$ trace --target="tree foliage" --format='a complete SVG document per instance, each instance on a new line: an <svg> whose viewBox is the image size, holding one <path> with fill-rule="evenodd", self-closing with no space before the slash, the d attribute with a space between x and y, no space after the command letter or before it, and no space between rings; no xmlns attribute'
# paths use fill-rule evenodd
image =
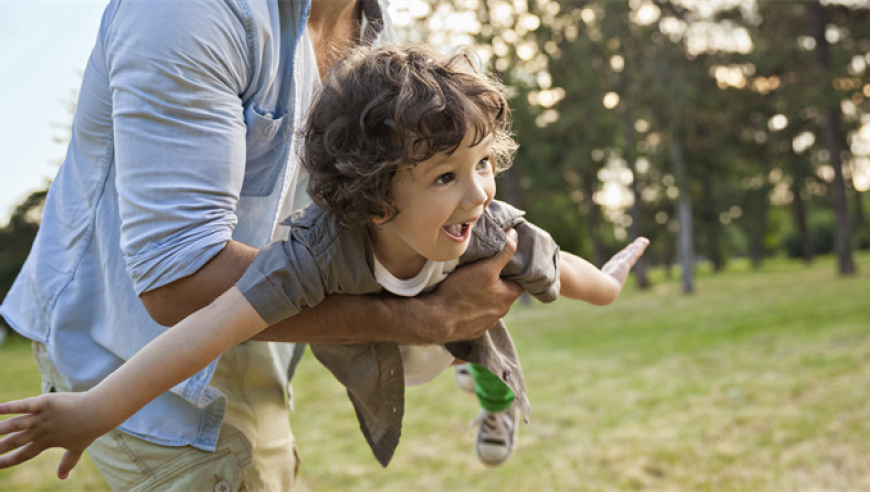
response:
<svg viewBox="0 0 870 492"><path fill-rule="evenodd" d="M5 299L21 267L26 259L37 232L47 191L41 190L32 193L20 204L14 210L7 225L0 230L0 271L0 300Z"/></svg>
<svg viewBox="0 0 870 492"><path fill-rule="evenodd" d="M839 273L850 274L850 252L868 236L862 191L870 188L870 85L865 76L870 57L870 0L739 1L735 0L627 0L456 0L434 3L414 27L427 24L439 34L424 38L436 44L450 44L450 28L472 41L486 62L511 87L517 140L522 144L513 169L500 187L505 198L528 210L530 218L551 231L562 247L599 262L630 236L644 234L654 241L647 256L656 263L671 265L682 254L684 270L693 268L695 256L717 271L725 267L732 256L746 256L758 267L766 256L785 250L810 262L816 253L834 251L839 256Z"/></svg>

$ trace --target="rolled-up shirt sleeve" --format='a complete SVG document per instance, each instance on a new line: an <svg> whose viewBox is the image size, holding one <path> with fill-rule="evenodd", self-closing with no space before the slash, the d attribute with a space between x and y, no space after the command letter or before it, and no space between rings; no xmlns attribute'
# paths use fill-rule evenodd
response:
<svg viewBox="0 0 870 492"><path fill-rule="evenodd" d="M235 210L244 178L246 146L242 103L240 97L248 83L250 66L248 40L243 20L232 2L153 2L149 0L128 0L121 3L104 40L113 106L114 155L121 222L121 247L125 256L127 269L137 295L194 273L227 245L237 220ZM149 29L138 29L133 24L148 25Z"/></svg>
<svg viewBox="0 0 870 492"><path fill-rule="evenodd" d="M236 285L264 320L271 325L297 314L305 307L312 307L324 299L328 289L324 274L318 260L307 245L291 234L289 240L274 242L261 249L257 257Z"/></svg>

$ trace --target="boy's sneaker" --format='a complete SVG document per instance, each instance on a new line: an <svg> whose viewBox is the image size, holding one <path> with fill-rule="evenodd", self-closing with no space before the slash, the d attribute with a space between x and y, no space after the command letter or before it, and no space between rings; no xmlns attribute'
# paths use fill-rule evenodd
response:
<svg viewBox="0 0 870 492"><path fill-rule="evenodd" d="M469 364L459 364L455 366L455 375L458 386L463 390L470 393L474 393L476 384L470 369Z"/></svg>
<svg viewBox="0 0 870 492"><path fill-rule="evenodd" d="M513 405L503 412L490 412L484 409L471 425L479 424L475 446L475 450L478 457L484 464L491 466L500 465L510 457L515 447L519 424L519 414Z"/></svg>

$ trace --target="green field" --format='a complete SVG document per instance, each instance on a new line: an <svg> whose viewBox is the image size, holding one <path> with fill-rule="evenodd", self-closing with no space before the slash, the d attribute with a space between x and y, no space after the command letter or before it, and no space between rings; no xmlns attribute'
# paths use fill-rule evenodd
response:
<svg viewBox="0 0 870 492"><path fill-rule="evenodd" d="M507 320L523 361L533 420L520 428L520 444L510 462L491 470L478 463L472 451L473 431L467 425L477 413L475 398L458 390L449 372L428 385L409 389L403 440L389 469L380 469L364 442L341 387L309 355L304 360L294 384L296 409L291 416L302 456L302 490L404 490L753 491L854 491L870 489L870 254L858 255L859 276L838 279L831 258L821 258L812 266L784 260L771 260L757 273L737 262L724 274L699 273L696 295L680 296L677 280L666 280L660 271L654 288L642 293L629 289L616 304L602 309L568 301L515 307ZM59 451L12 470L0 471L0 491L104 490L90 462L80 465L65 484L53 478ZM40 384L26 343L17 340L0 348L0 400L35 394Z"/></svg>

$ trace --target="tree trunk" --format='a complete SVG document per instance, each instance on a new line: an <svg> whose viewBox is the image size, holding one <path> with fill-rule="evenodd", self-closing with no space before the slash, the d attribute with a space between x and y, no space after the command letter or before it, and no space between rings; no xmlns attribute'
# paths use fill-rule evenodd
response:
<svg viewBox="0 0 870 492"><path fill-rule="evenodd" d="M749 251L751 264L754 269L760 269L765 253L765 238L767 231L768 220L770 205L769 193L770 189L766 186L757 190L753 198L757 205L753 208L750 226Z"/></svg>
<svg viewBox="0 0 870 492"><path fill-rule="evenodd" d="M658 237L664 237L665 244L663 249L664 251L663 262L665 278L669 280L673 280L673 268L677 258L676 243L670 234L666 234Z"/></svg>
<svg viewBox="0 0 870 492"><path fill-rule="evenodd" d="M805 263L810 264L814 257L814 249L807 222L806 203L804 199L803 186L808 173L801 158L792 151L788 153L788 164L792 178L792 182L790 187L793 197L791 205L792 215L797 238L797 246Z"/></svg>
<svg viewBox="0 0 870 492"><path fill-rule="evenodd" d="M707 251L714 272L718 273L723 269L725 261L721 245L721 237L719 223L719 218L716 212L715 203L713 177L710 173L706 173L703 180L704 193L703 200L704 211L702 215L703 225L705 231Z"/></svg>
<svg viewBox="0 0 870 492"><path fill-rule="evenodd" d="M825 113L824 133L827 147L830 157L829 163L834 169L834 179L830 186L835 218L836 229L835 238L835 249L838 259L838 270L841 275L850 275L856 273L851 247L851 232L850 215L848 209L845 182L840 154L844 146L839 141L843 138L840 117L838 110L828 109Z"/></svg>
<svg viewBox="0 0 870 492"><path fill-rule="evenodd" d="M795 228L797 235L797 241L804 262L808 264L812 262L814 256L813 245L808 230L805 203L802 194L802 189L800 175L796 175L791 188L794 197L791 205Z"/></svg>
<svg viewBox="0 0 870 492"><path fill-rule="evenodd" d="M636 144L633 117L626 100L622 109L622 122L624 141L624 157L633 177L631 188L634 200L631 211L632 222L628 232L631 240L643 236L642 217L642 209L643 205L640 191L639 174L637 170L634 149ZM634 267L634 271L638 289L648 289L650 285L647 273L647 261L642 256Z"/></svg>
<svg viewBox="0 0 870 492"><path fill-rule="evenodd" d="M829 162L834 171L834 179L831 185L832 204L835 215L835 250L838 260L838 271L840 275L853 275L856 271L851 248L851 227L847 201L845 180L843 172L842 153L845 149L845 138L842 128L839 104L835 97L830 97L831 101L826 101L824 112L823 132L829 156ZM816 42L816 62L820 69L820 81L824 89L823 94L833 96L829 76L831 72L830 47L825 36L827 21L827 13L824 6L814 1L812 9L812 24L813 36Z"/></svg>
<svg viewBox="0 0 870 492"><path fill-rule="evenodd" d="M687 294L694 292L694 280L693 269L694 261L691 200L690 198L685 165L680 137L674 132L671 142L671 151L676 182L679 190L679 194L677 202L677 215L680 222L678 248L682 272L682 293Z"/></svg>
<svg viewBox="0 0 870 492"><path fill-rule="evenodd" d="M595 203L593 198L595 191L596 176L594 172L588 171L583 174L584 206L587 217L586 221L588 230L588 234L592 243L595 264L599 267L603 266L608 259L607 251L601 236L600 230L602 219L602 215L599 205Z"/></svg>
<svg viewBox="0 0 870 492"><path fill-rule="evenodd" d="M854 184L853 183L854 206L854 218L855 230L859 230L863 229L867 227L867 220L864 212L863 203L863 193L854 188Z"/></svg>

